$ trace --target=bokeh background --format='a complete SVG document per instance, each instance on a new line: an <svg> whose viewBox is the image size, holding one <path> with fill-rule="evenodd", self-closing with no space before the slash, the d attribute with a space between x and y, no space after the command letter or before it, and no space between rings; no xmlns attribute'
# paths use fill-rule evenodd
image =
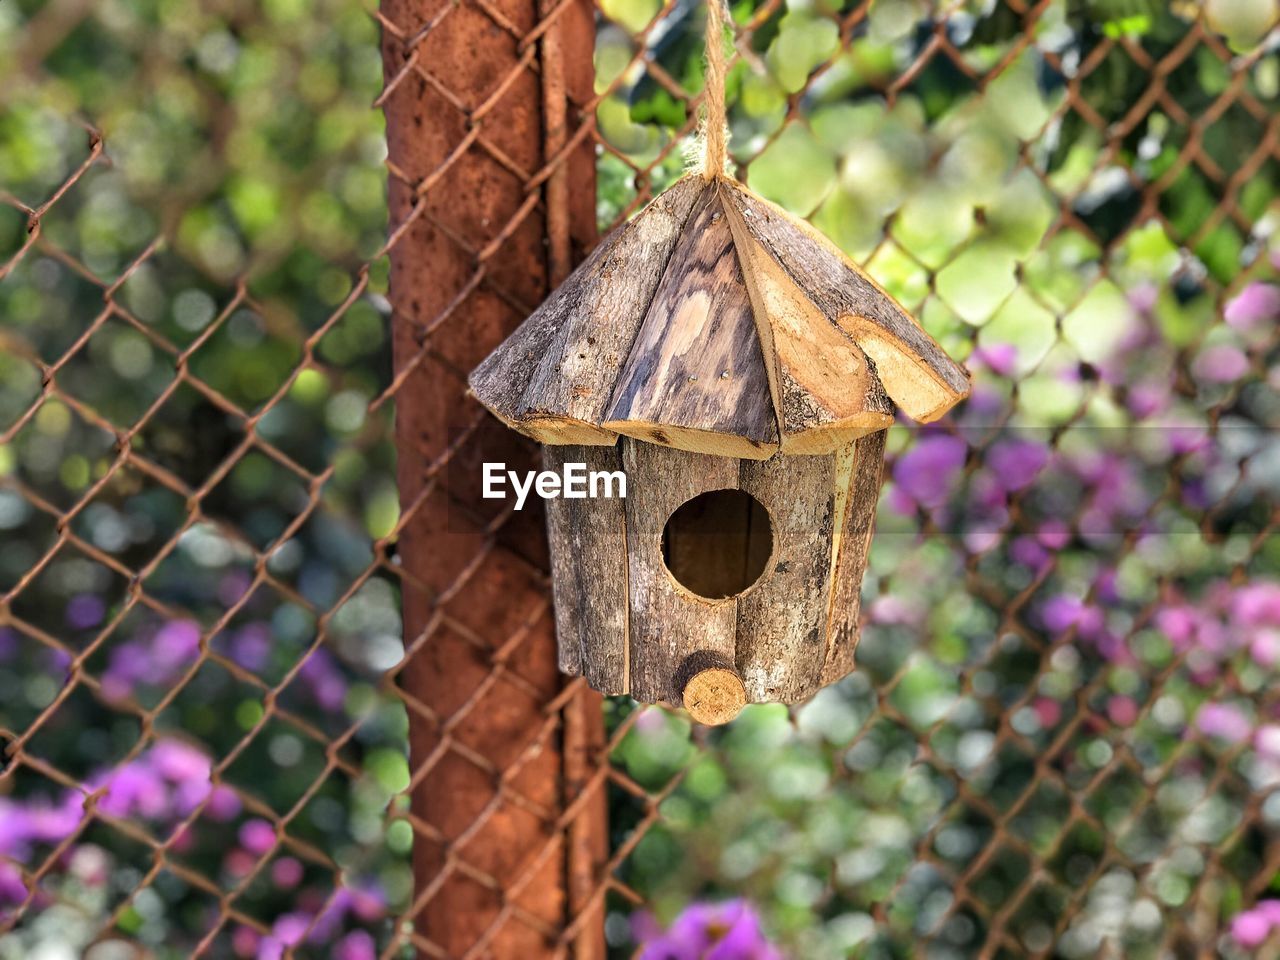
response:
<svg viewBox="0 0 1280 960"><path fill-rule="evenodd" d="M1280 948L1280 433L1280 49L1274 1L1012 0L743 1L732 4L731 154L751 188L816 223L904 303L974 375L974 396L937 427L896 426L863 602L867 620L855 674L801 707L753 706L723 731L692 730L682 715L610 700L611 763L634 789L611 788L611 843L630 846L604 927L612 953L687 956L717 917L697 905L740 897L761 920L735 956L865 957L1275 955ZM394 547L399 524L386 251L388 225L379 22L364 0L7 0L0 14L0 958L405 956L412 889L406 711L391 679L404 654ZM600 224L606 229L684 171L702 80L702 8L686 1L599 0L595 56Z"/></svg>

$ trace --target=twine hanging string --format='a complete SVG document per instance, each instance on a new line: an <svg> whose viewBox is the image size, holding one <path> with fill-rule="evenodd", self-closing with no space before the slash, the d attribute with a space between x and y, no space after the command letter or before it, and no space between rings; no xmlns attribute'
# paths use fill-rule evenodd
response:
<svg viewBox="0 0 1280 960"><path fill-rule="evenodd" d="M708 181L724 174L727 159L725 85L726 61L724 47L724 25L723 0L706 0L707 12L705 32L705 53L706 61L704 95L704 111L702 135L704 146L703 176Z"/></svg>

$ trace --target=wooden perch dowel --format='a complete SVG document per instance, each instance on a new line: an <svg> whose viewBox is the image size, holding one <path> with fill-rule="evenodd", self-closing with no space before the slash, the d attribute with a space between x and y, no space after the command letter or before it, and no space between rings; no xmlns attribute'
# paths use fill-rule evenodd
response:
<svg viewBox="0 0 1280 960"><path fill-rule="evenodd" d="M731 664L720 655L712 651L695 651L681 663L673 680L673 685L680 693L682 704L694 721L706 725L721 725L734 719L746 704L747 698L744 684Z"/></svg>

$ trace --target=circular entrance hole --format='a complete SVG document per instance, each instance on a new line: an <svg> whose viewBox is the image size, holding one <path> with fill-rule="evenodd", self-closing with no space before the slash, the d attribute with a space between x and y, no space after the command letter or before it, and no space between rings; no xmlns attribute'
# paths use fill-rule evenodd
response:
<svg viewBox="0 0 1280 960"><path fill-rule="evenodd" d="M687 501L674 511L664 527L662 539L663 560L673 578L691 592L706 599L720 599L742 593L755 583L765 571L774 547L769 512L754 498L741 490L725 489L703 493Z"/></svg>

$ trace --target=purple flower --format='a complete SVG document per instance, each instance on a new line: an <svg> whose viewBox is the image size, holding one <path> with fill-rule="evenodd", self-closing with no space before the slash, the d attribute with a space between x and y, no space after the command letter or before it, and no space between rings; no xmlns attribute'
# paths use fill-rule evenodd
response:
<svg viewBox="0 0 1280 960"><path fill-rule="evenodd" d="M1224 314L1226 322L1234 328L1247 331L1259 326L1265 322L1280 319L1280 287L1270 284L1254 282L1245 287L1227 306Z"/></svg>
<svg viewBox="0 0 1280 960"><path fill-rule="evenodd" d="M1158 301L1159 291L1155 284L1144 282L1136 285L1128 291L1127 297L1132 308L1140 314L1149 314L1155 307Z"/></svg>
<svg viewBox="0 0 1280 960"><path fill-rule="evenodd" d="M1223 344L1208 347L1195 358L1191 366L1192 373L1199 380L1210 383L1231 383L1242 379L1249 370L1249 361L1244 352L1237 347Z"/></svg>
<svg viewBox="0 0 1280 960"><path fill-rule="evenodd" d="M322 649L316 649L310 653L299 671L299 675L319 706L326 711L339 711L345 703L347 691L347 682L330 654Z"/></svg>
<svg viewBox="0 0 1280 960"><path fill-rule="evenodd" d="M373 938L367 931L357 930L349 933L336 944L332 955L335 960L375 960L377 955L376 946Z"/></svg>
<svg viewBox="0 0 1280 960"><path fill-rule="evenodd" d="M28 835L32 840L50 844L60 843L75 833L79 827L83 818L83 801L79 793L69 793L58 805L52 805L42 801L29 805L26 811Z"/></svg>
<svg viewBox="0 0 1280 960"><path fill-rule="evenodd" d="M123 819L139 814L156 819L168 816L170 809L167 785L145 762L134 761L112 771L101 786L105 786L106 792L98 801L97 808L108 815Z"/></svg>
<svg viewBox="0 0 1280 960"><path fill-rule="evenodd" d="M1062 520L1055 518L1050 518L1041 523L1036 536L1040 543L1048 549L1057 551L1063 549L1070 542L1072 534L1068 525Z"/></svg>
<svg viewBox="0 0 1280 960"><path fill-rule="evenodd" d="M198 626L192 621L178 620L165 623L148 639L138 639L121 644L113 650L102 679L103 692L109 699L123 699L131 696L138 685L143 683L158 686L171 682L198 658L200 634Z"/></svg>
<svg viewBox="0 0 1280 960"><path fill-rule="evenodd" d="M386 902L381 890L371 883L357 886L345 886L338 888L320 913L308 938L309 942L327 942L334 937L349 914L366 923L378 920L385 914Z"/></svg>
<svg viewBox="0 0 1280 960"><path fill-rule="evenodd" d="M1062 633L1074 626L1081 637L1092 638L1099 634L1104 624L1104 619L1101 611L1077 598L1066 594L1061 594L1050 599L1041 609L1041 616L1046 627L1053 633Z"/></svg>
<svg viewBox="0 0 1280 960"><path fill-rule="evenodd" d="M940 506L946 501L954 486L956 478L966 458L967 448L964 442L954 437L945 435L924 436L894 463L893 478L897 488L921 506L931 508Z"/></svg>
<svg viewBox="0 0 1280 960"><path fill-rule="evenodd" d="M175 739L165 739L157 742L148 755L151 763L160 775L173 782L180 782L192 780L209 781L212 760L198 748L183 741Z"/></svg>
<svg viewBox="0 0 1280 960"><path fill-rule="evenodd" d="M1009 549L1009 554L1016 563L1035 570L1039 572L1050 562L1050 554L1035 539L1028 537L1018 537L1011 542Z"/></svg>
<svg viewBox="0 0 1280 960"><path fill-rule="evenodd" d="M155 664L168 676L175 676L199 656L200 629L195 622L188 620L167 621L157 632L152 642L152 651Z"/></svg>
<svg viewBox="0 0 1280 960"><path fill-rule="evenodd" d="M241 599L248 591L252 583L252 577L248 572L240 570L228 573L218 585L218 598L224 606L231 607Z"/></svg>
<svg viewBox="0 0 1280 960"><path fill-rule="evenodd" d="M1196 718L1196 726L1204 734L1221 739L1230 743L1241 743L1248 739L1252 731L1250 720L1243 711L1231 704L1206 703L1201 708Z"/></svg>
<svg viewBox="0 0 1280 960"><path fill-rule="evenodd" d="M755 911L744 900L731 900L716 904L695 903L686 908L665 933L652 931L643 919L638 923L636 932L642 943L641 960L781 960L781 953L765 938Z"/></svg>
<svg viewBox="0 0 1280 960"><path fill-rule="evenodd" d="M82 594L73 598L68 604L65 614L67 624L74 629L79 630L89 629L101 623L105 615L106 608L104 603L99 597L89 594Z"/></svg>
<svg viewBox="0 0 1280 960"><path fill-rule="evenodd" d="M986 463L995 475L996 481L1005 491L1011 492L1023 489L1031 485L1049 461L1049 451L1043 444L1025 440L1010 440L994 444L986 455Z"/></svg>
<svg viewBox="0 0 1280 960"><path fill-rule="evenodd" d="M270 630L265 624L254 623L246 626L235 635L231 643L231 658L242 667L260 673L267 665L270 653Z"/></svg>
<svg viewBox="0 0 1280 960"><path fill-rule="evenodd" d="M263 938L258 947L257 960L282 960L286 949L298 945L302 940L311 923L311 916L297 912L280 915L274 923L271 935Z"/></svg>
<svg viewBox="0 0 1280 960"><path fill-rule="evenodd" d="M0 861L0 906L21 904L27 899L28 891L21 870L14 864Z"/></svg>
<svg viewBox="0 0 1280 960"><path fill-rule="evenodd" d="M1011 378L1015 372L1017 357L1017 349L1014 345L1006 343L995 343L987 345L980 346L974 350L970 358L970 366L984 365L993 372L1002 377Z"/></svg>
<svg viewBox="0 0 1280 960"><path fill-rule="evenodd" d="M1170 390L1168 384L1158 384L1147 382L1133 385L1127 392L1127 404L1130 411L1136 419L1143 420L1167 409L1170 402Z"/></svg>

